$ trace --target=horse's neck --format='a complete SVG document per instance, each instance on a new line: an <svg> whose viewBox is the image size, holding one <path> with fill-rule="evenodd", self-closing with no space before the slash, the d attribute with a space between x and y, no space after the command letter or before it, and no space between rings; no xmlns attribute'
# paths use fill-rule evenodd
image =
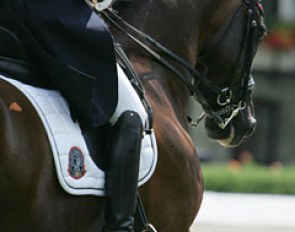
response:
<svg viewBox="0 0 295 232"><path fill-rule="evenodd" d="M122 12L125 19L137 28L155 39L182 58L193 65L196 61L197 39L197 23L196 15L197 7L193 1L184 0L162 1L164 0L154 1L135 1L130 5L130 9ZM149 88L148 93L158 95L162 98L166 99L182 124L186 123L187 112L189 96L189 92L187 88L174 74L169 71L162 65L155 61L131 42L123 39L123 43L126 50L137 73L150 75L143 75L149 79L152 77L152 81L147 81L143 80L148 85L144 86ZM138 10L136 14L131 14L134 10ZM158 82L154 85L149 85L152 82ZM170 63L174 66L176 63ZM156 49L157 52L162 53Z"/></svg>
<svg viewBox="0 0 295 232"><path fill-rule="evenodd" d="M134 68L136 72L141 78L144 84L145 89L147 94L150 98L157 99L156 104L161 105L165 108L169 107L177 116L178 121L184 126L186 125L186 121L188 108L188 104L189 92L186 86L179 80L168 70L162 65L155 61L150 58L145 58L142 56L137 56L131 55L130 59Z"/></svg>
<svg viewBox="0 0 295 232"><path fill-rule="evenodd" d="M173 0L169 1L159 0L158 1L152 0L144 1L133 1L127 9L117 9L121 16L137 28L152 37L193 66L196 62L197 58L198 42L199 20L198 20L200 8L197 0ZM136 70L137 73L151 73L154 79L153 82L157 82L158 89L153 85L147 85L150 89L149 94L160 94L156 92L161 91L161 97L169 100L172 109L178 116L180 121L184 122L186 120L189 95L187 88L177 77L163 66L156 62L151 58L142 50L132 42L122 37L120 32L115 34L120 42L121 41ZM177 68L176 63L170 63ZM161 54L158 49L155 50Z"/></svg>

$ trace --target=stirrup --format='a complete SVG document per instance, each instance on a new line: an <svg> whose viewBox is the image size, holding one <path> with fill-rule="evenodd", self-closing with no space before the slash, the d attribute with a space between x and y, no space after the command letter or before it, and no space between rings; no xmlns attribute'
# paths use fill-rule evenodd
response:
<svg viewBox="0 0 295 232"><path fill-rule="evenodd" d="M144 230L141 232L157 232L157 231L153 225L149 223L147 224L146 225L146 226Z"/></svg>

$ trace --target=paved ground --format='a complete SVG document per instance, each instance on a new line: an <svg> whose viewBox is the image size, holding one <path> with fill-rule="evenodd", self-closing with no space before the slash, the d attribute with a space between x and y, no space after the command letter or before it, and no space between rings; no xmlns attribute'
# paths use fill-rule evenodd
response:
<svg viewBox="0 0 295 232"><path fill-rule="evenodd" d="M192 232L273 232L295 232L295 196L273 195L247 194L233 194L225 193L205 192L204 199L200 212L192 228Z"/></svg>

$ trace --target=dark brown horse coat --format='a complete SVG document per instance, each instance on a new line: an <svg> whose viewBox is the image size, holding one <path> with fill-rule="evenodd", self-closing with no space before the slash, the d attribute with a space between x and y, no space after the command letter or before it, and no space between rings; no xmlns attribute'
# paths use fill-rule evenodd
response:
<svg viewBox="0 0 295 232"><path fill-rule="evenodd" d="M60 187L55 176L51 151L41 122L31 104L13 87L0 80L0 217L0 231L11 232L25 231L36 232L79 232L83 231L92 232L101 231L103 217L103 199L94 197L85 196L77 197L68 195ZM142 78L148 98L154 111L154 128L157 139L159 155L157 167L153 176L140 190L149 221L156 227L159 232L188 232L193 222L201 204L203 192L203 181L197 152L188 132L187 118L189 93L188 89L168 70L148 55L120 33L115 37L122 42L137 72ZM207 46L211 47L214 52L205 63L210 67L209 78L219 83L226 81L226 74L233 64L232 58L239 53L245 24L247 8L246 1L230 0L118 0L119 5L117 9L122 17L135 26L156 39L164 45L193 65L200 59L199 54ZM233 15L240 6L241 14L237 18L231 30L231 36L226 36L220 45L219 50L215 49L215 42L219 40L220 34L215 32L226 30L228 23L223 20ZM253 113L245 112L235 118L232 126L239 137L243 137L246 133L238 127L249 124L248 119L253 117ZM257 13L259 29L262 33L262 19ZM22 110L15 106L15 101ZM211 131L216 132L216 125Z"/></svg>

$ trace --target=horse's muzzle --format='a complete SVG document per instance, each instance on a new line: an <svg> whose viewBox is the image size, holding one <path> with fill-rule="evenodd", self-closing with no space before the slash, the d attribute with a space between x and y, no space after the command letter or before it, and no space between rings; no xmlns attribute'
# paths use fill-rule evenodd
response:
<svg viewBox="0 0 295 232"><path fill-rule="evenodd" d="M242 113L235 118L223 129L221 129L215 121L211 118L206 118L205 121L205 126L208 137L214 140L217 140L222 146L227 147L235 147L241 144L245 139L249 137L255 132L256 126L256 120L253 116L247 115L247 117Z"/></svg>

